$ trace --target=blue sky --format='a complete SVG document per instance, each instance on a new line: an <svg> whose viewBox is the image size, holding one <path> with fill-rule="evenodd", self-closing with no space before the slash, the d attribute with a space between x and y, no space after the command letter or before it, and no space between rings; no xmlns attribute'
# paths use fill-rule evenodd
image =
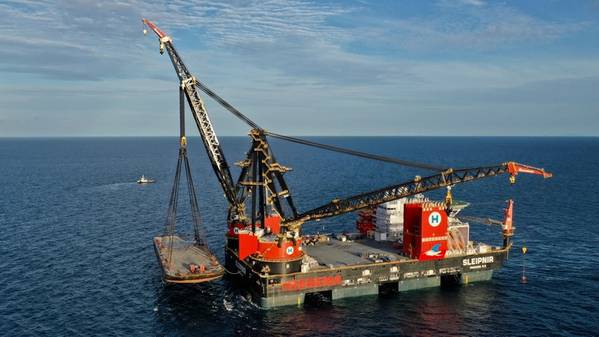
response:
<svg viewBox="0 0 599 337"><path fill-rule="evenodd" d="M156 37L142 34L141 17L147 17L172 36L176 47L193 74L263 127L281 133L293 135L599 135L599 1L515 1L455 0L425 1L167 1L54 1L4 0L0 8L0 136L116 136L177 135L177 79L167 55L159 55ZM208 109L219 135L246 135L247 128L206 97Z"/></svg>

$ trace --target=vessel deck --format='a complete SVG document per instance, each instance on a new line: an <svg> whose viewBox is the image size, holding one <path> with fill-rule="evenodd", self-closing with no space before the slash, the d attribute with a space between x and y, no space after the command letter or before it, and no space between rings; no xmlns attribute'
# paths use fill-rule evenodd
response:
<svg viewBox="0 0 599 337"><path fill-rule="evenodd" d="M409 260L409 258L399 254L400 250L392 246L391 242L386 242L369 240L343 241L332 239L329 241L319 242L314 245L304 246L305 253L318 261L321 266L332 267L334 268L339 267L356 265L373 264L379 262L387 262L394 261Z"/></svg>

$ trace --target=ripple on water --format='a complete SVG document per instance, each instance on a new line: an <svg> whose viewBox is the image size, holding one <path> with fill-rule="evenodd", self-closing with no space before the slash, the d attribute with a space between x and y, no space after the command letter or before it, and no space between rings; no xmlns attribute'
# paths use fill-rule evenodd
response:
<svg viewBox="0 0 599 337"><path fill-rule="evenodd" d="M432 289L384 297L365 297L264 311L248 301L245 293L224 280L199 286L168 286L162 283L151 243L153 235L161 232L176 158L176 140L150 139L0 140L2 201L0 205L0 225L4 232L0 240L0 316L0 331L7 335L111 335L120 336L257 335L382 335L504 336L519 335L591 335L599 329L595 311L599 303L597 233L589 219L597 218L597 179L585 179L584 183L575 177L595 177L599 171L599 141L586 139L408 138L333 138L324 140L343 146L426 162L447 158L460 166L493 163L505 156L508 142L510 159L542 165L555 173L554 179L546 182L523 176L512 189L500 179L455 187L455 197L473 202L470 214L500 217L503 200L512 197L516 200L517 246L505 267L490 282L449 289ZM415 172L340 155L331 155L278 142L273 145L282 164L295 168L287 176L300 211L337 197L360 192L413 177ZM223 196L196 138L190 141L192 164L208 241L221 259L226 205ZM349 216L306 226L307 231L353 229L353 217ZM222 142L228 158L239 159L247 148L246 138L225 138ZM483 226L472 229L477 239L498 241L497 233ZM156 178L158 183L141 187L133 181L142 172ZM525 261L529 283L523 286L518 280ZM530 252L524 260L518 249L525 242ZM461 148L460 154L448 153L447 148Z"/></svg>

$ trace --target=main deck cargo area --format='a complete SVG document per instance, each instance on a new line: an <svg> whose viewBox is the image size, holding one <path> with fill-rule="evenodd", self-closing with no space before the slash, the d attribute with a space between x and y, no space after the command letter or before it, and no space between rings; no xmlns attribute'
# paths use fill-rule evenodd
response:
<svg viewBox="0 0 599 337"><path fill-rule="evenodd" d="M410 259L399 254L397 248L394 248L390 242L383 242L371 240L348 240L342 241L338 239L329 239L331 240L320 242L314 245L307 246L303 249L307 256L312 258L318 262L318 266L314 266L311 270L320 267L324 268L362 265L383 262L407 260Z"/></svg>
<svg viewBox="0 0 599 337"><path fill-rule="evenodd" d="M401 253L401 246L394 242L386 241L377 241L370 239L357 239L355 240L326 237L323 241L318 242L313 245L308 245L303 248L306 258L313 264L308 268L311 270L322 268L332 268L390 262L419 261L406 256ZM459 251L448 251L447 257L456 257L489 252L502 248L492 246L482 243L470 242L468 249Z"/></svg>

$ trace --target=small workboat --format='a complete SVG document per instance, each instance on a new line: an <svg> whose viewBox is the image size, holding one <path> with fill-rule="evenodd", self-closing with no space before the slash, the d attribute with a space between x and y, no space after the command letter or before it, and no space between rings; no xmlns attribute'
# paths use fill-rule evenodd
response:
<svg viewBox="0 0 599 337"><path fill-rule="evenodd" d="M153 183L155 182L155 180L148 178L146 178L143 174L137 181L138 184L142 184Z"/></svg>

